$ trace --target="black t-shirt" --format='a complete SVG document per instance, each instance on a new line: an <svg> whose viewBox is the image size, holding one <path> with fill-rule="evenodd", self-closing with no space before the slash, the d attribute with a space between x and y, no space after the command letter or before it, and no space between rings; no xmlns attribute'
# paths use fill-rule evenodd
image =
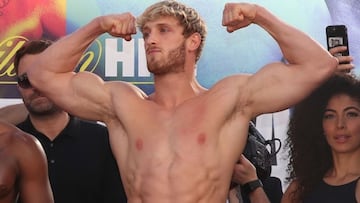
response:
<svg viewBox="0 0 360 203"><path fill-rule="evenodd" d="M123 186L120 177L117 165L110 148L107 128L94 122L87 122L71 116L69 122L63 131L52 141L43 134L35 129L29 118L17 126L24 131L34 135L41 143L47 156L49 173L49 178L55 201L55 203L114 203L127 202Z"/></svg>

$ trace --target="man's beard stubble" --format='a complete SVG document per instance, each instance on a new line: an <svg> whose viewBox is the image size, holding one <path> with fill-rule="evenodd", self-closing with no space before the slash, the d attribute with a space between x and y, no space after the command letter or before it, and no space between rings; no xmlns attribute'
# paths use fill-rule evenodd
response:
<svg viewBox="0 0 360 203"><path fill-rule="evenodd" d="M182 72L184 71L185 57L185 42L183 42L180 46L170 51L166 60L164 61L149 62L149 60L147 60L147 64L149 72L153 73L155 75L164 75L168 73L175 73Z"/></svg>
<svg viewBox="0 0 360 203"><path fill-rule="evenodd" d="M28 103L24 102L26 108L31 115L38 116L48 116L60 111L60 109L53 103L49 101L45 104L38 104Z"/></svg>

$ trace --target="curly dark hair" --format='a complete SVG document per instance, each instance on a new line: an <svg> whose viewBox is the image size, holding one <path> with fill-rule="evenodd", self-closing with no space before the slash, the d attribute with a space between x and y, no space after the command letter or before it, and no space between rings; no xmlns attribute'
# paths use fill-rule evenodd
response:
<svg viewBox="0 0 360 203"><path fill-rule="evenodd" d="M305 99L296 105L292 110L292 114L290 119L289 126L287 133L286 146L289 150L289 161L287 169L289 173L288 181L296 180L298 184L298 188L293 195L301 200L311 192L314 188L322 179L327 171L333 167L333 160L330 147L327 142L323 132L322 122L326 106L328 102L334 95L341 94L345 94L356 100L360 105L360 81L354 74L336 74L324 83L310 95Z"/></svg>

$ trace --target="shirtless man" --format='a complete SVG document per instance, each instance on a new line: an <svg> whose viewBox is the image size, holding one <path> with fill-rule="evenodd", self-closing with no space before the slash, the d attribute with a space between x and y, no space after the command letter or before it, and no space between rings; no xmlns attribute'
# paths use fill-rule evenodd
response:
<svg viewBox="0 0 360 203"><path fill-rule="evenodd" d="M0 122L0 203L15 203L20 193L20 199L22 203L53 203L53 197L48 178L47 164L44 152L39 142L35 138L12 126L3 122Z"/></svg>
<svg viewBox="0 0 360 203"><path fill-rule="evenodd" d="M148 69L154 74L154 93L149 96L133 85L125 82L105 82L95 74L87 72L74 73L74 69L86 48L101 34L106 33L129 40L136 32L135 17L129 13L108 15L98 17L71 34L57 41L41 54L25 56L22 66L32 85L67 111L81 117L104 122L109 130L112 149L118 163L129 202L134 203L146 202L167 203L224 203L226 199L234 166L245 145L249 121L259 114L280 111L298 102L334 73L339 60L330 55L325 49L305 34L283 22L261 6L243 3L229 3L225 5L222 24L231 32L254 23L266 30L279 44L289 64L277 62L269 64L253 75L234 75L221 80L208 90L198 83L195 76L196 63L200 56L206 33L205 24L195 10L175 1L160 1L147 9L136 21L144 37Z"/></svg>

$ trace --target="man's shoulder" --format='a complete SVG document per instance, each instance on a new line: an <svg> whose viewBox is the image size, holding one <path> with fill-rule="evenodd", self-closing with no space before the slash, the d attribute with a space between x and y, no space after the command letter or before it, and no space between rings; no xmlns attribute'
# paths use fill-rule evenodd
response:
<svg viewBox="0 0 360 203"><path fill-rule="evenodd" d="M10 124L4 122L0 122L0 135L6 137L4 136L9 137L14 137L16 138L23 135L24 134L26 133L20 130L20 129Z"/></svg>
<svg viewBox="0 0 360 203"><path fill-rule="evenodd" d="M21 147L21 149L26 146L30 146L36 143L36 139L29 134L28 134L20 129L10 124L5 124L7 123L0 122L0 139L1 143L10 146L16 146Z"/></svg>
<svg viewBox="0 0 360 203"><path fill-rule="evenodd" d="M221 90L227 91L227 88L242 87L249 83L248 82L250 78L251 77L256 74L252 74L240 73L242 74L238 74L230 75L218 81L210 88L209 89L210 92Z"/></svg>

